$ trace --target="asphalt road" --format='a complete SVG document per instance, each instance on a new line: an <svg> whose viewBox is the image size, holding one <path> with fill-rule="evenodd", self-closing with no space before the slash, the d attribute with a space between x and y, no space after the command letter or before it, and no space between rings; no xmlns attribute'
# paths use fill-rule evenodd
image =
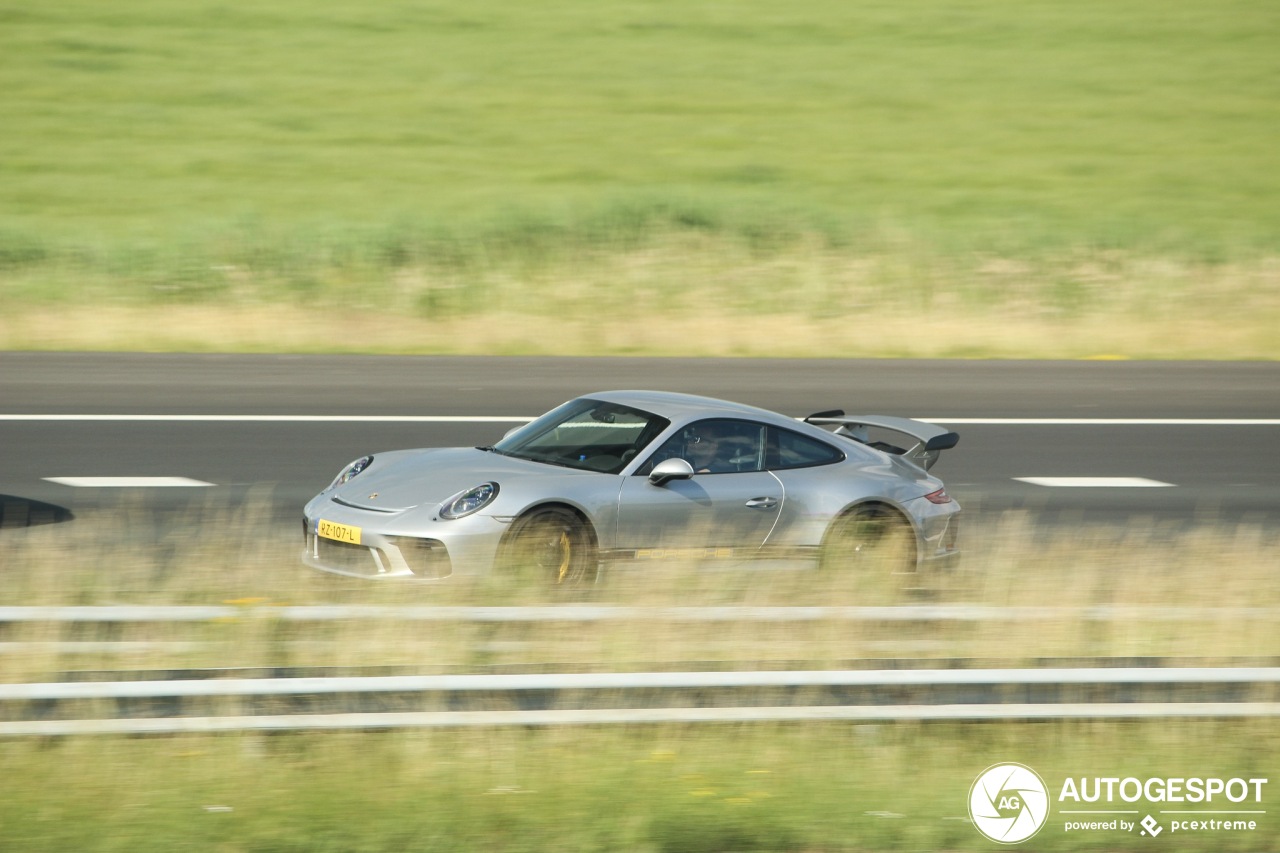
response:
<svg viewBox="0 0 1280 853"><path fill-rule="evenodd" d="M1280 525L1280 364L1196 362L1062 362L394 357L0 353L0 494L11 524L21 502L39 502L74 516L118 505L121 488L68 485L50 478L183 477L215 485L211 487L128 489L133 499L161 509L216 495L234 502L249 493L268 500L287 520L348 461L367 452L402 447L489 444L518 422L582 393L610 388L657 388L725 397L799 416L825 409L910 416L954 425L962 440L934 468L971 515L1026 507L1051 524L1088 519L1219 519ZM1055 478L1138 478L1163 485L1106 482L1084 487ZM1048 486L1019 478L1050 478Z"/></svg>

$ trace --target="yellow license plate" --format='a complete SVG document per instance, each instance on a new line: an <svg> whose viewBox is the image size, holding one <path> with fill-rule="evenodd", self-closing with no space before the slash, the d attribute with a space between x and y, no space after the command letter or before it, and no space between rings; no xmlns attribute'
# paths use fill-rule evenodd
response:
<svg viewBox="0 0 1280 853"><path fill-rule="evenodd" d="M358 527L340 524L321 519L317 522L316 531L320 537L340 542L359 545L361 541L362 528Z"/></svg>

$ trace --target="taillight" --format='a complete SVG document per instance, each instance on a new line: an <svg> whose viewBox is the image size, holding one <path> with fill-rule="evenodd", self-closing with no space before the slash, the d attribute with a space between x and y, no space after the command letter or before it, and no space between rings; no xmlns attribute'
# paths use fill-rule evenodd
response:
<svg viewBox="0 0 1280 853"><path fill-rule="evenodd" d="M933 504L946 504L952 502L952 498L947 494L945 488L943 488L923 496Z"/></svg>

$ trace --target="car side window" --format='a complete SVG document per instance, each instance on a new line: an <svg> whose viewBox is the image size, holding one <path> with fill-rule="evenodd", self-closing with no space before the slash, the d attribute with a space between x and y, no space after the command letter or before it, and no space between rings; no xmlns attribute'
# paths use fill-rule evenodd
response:
<svg viewBox="0 0 1280 853"><path fill-rule="evenodd" d="M842 451L818 439L785 429L771 427L767 463L767 467L772 470L821 466L842 461L846 457Z"/></svg>
<svg viewBox="0 0 1280 853"><path fill-rule="evenodd" d="M766 428L763 424L727 419L708 419L687 425L666 441L638 473L646 475L657 462L672 458L685 458L698 474L757 472L764 469L764 439Z"/></svg>

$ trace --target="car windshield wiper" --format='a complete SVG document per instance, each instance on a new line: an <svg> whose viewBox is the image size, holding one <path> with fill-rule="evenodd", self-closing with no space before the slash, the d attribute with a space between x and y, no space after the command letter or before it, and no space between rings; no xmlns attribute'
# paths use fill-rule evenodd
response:
<svg viewBox="0 0 1280 853"><path fill-rule="evenodd" d="M491 444L486 446L477 446L476 449L481 451L494 453L498 455L509 455Z"/></svg>

